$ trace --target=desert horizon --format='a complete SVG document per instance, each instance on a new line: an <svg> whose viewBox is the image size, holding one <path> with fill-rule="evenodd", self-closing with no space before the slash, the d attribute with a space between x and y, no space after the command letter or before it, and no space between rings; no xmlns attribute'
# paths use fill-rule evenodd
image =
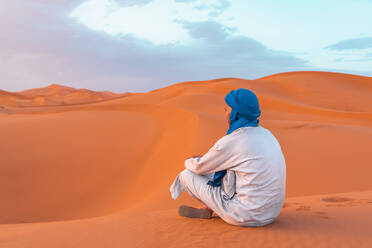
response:
<svg viewBox="0 0 372 248"><path fill-rule="evenodd" d="M282 72L254 80L226 78L203 81L185 81L142 93L99 91L69 87L57 84L15 92L0 90L0 186L2 201L0 208L0 247L142 247L247 247L282 247L370 247L372 243L371 233L372 189L371 173L372 121L372 77L340 73L312 71ZM270 130L280 142L286 160L287 176L285 204L277 220L266 227L252 228L229 225L217 217L209 220L185 218L177 215L177 207L182 204L201 207L201 203L184 193L175 201L170 198L169 187L177 173L184 168L185 159L196 154L204 154L221 137L225 135L228 125L223 115L224 96L230 91L239 88L246 88L256 93L261 105L260 125Z"/></svg>

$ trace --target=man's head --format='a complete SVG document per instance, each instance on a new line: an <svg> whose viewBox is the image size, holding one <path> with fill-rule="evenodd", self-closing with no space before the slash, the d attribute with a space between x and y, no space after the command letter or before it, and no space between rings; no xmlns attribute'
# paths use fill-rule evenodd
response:
<svg viewBox="0 0 372 248"><path fill-rule="evenodd" d="M225 97L225 101L224 105L226 120L227 118L228 123L236 121L237 118L243 117L247 120L257 121L257 119L261 113L257 97L254 92L244 88L240 88L235 90L231 90Z"/></svg>

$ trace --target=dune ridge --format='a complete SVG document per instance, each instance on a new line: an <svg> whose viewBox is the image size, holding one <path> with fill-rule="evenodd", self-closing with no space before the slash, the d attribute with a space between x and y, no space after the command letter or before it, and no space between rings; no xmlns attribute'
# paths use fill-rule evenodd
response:
<svg viewBox="0 0 372 248"><path fill-rule="evenodd" d="M57 85L15 93L0 91L0 105L8 104L0 117L0 193L2 200L0 207L0 246L9 247L74 247L101 247L108 244L112 247L132 246L141 247L174 247L217 246L221 240L230 241L223 246L244 247L249 243L252 247L271 247L278 244L305 247L353 246L366 247L372 244L368 231L372 226L368 219L372 210L372 191L370 149L372 145L372 97L372 78L346 74L323 72L294 72L273 75L255 80L228 78L205 81L182 82L144 93L130 93L123 96L107 94L105 98L95 98L97 93L87 90L83 91ZM176 202L170 198L169 187L177 173L184 168L183 162L187 157L205 153L228 129L223 113L224 95L239 87L252 89L258 96L262 111L260 124L272 131L281 144L287 163L287 194L286 206L277 221L269 227L261 229L241 228L229 225L217 218L208 222L201 220L190 220L177 216L176 207L181 204L201 205L185 193ZM31 97L34 105L21 104L9 97ZM42 95L46 99L59 99L57 107L34 99ZM63 104L60 99L74 99L76 104ZM72 236L72 240L61 240L66 235ZM340 228L344 220L350 227ZM99 100L87 103L87 98ZM336 202L343 198L348 200Z"/></svg>
<svg viewBox="0 0 372 248"><path fill-rule="evenodd" d="M121 94L108 91L94 91L86 89L77 89L70 87L57 84L51 84L45 87L29 89L16 92L9 92L2 90L0 92L0 104L3 108L10 107L19 107L42 106L53 106L73 104L78 104L96 102L109 99L131 95L133 93L126 92Z"/></svg>

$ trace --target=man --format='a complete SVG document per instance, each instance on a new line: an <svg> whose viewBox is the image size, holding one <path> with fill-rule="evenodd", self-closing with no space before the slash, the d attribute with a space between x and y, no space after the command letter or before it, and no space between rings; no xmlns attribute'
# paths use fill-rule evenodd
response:
<svg viewBox="0 0 372 248"><path fill-rule="evenodd" d="M279 214L284 204L286 176L286 163L280 145L272 133L268 130L258 125L258 118L261 113L256 95L248 89L240 88L230 91L225 97L225 113L229 128L226 135L221 138L202 156L191 157L185 160L185 168L175 179L170 189L172 198L175 199L185 190L192 196L204 204L205 208L195 208L183 205L179 207L179 215L194 218L210 218L214 212L229 224L244 226L262 226L273 222Z"/></svg>

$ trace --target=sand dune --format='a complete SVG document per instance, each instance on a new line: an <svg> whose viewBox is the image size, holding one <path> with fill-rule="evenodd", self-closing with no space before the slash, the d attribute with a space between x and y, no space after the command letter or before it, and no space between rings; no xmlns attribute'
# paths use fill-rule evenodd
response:
<svg viewBox="0 0 372 248"><path fill-rule="evenodd" d="M132 94L130 93L125 93L119 94L107 91L93 91L86 89L76 89L74 88L56 84L51 84L45 87L39 88L30 89L17 92L8 92L1 90L0 93L0 104L3 108L10 107L18 107L41 106L51 106L73 104L89 103L125 96Z"/></svg>
<svg viewBox="0 0 372 248"><path fill-rule="evenodd" d="M0 207L0 247L148 247L188 247L221 246L242 247L296 246L301 247L370 247L372 243L370 235L372 204L371 158L372 134L372 78L345 74L321 72L294 72L278 74L255 80L229 78L206 81L183 82L144 93L130 93L122 95L107 92L101 93L55 85L15 93L0 91L0 163L0 193L2 200ZM183 162L188 157L205 153L215 141L226 133L228 127L223 114L224 94L239 87L252 89L260 100L262 111L260 124L273 132L280 142L287 161L287 197L286 206L276 223L264 228L241 228L229 225L217 218L210 220L191 220L177 216L177 206L185 203L200 206L198 202L184 193L176 202L170 198L169 187L177 173L184 168Z"/></svg>

